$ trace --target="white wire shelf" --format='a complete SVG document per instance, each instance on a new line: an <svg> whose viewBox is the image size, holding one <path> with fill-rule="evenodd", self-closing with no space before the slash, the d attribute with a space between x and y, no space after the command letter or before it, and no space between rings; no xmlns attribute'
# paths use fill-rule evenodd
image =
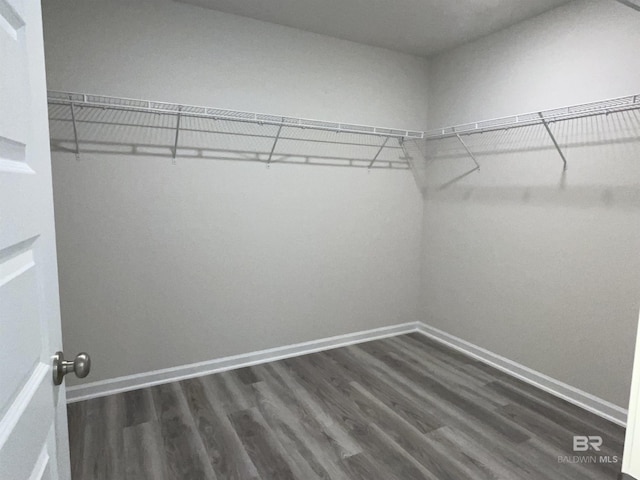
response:
<svg viewBox="0 0 640 480"><path fill-rule="evenodd" d="M640 94L578 105L446 127L423 132L419 131L307 119L154 101L69 92L48 91L52 149L76 153L105 153L164 156L183 157L264 162L268 165L275 163L341 166L366 168L411 169L416 176L415 159L427 160L425 148L412 148L431 141L456 137L474 163L476 171L481 168L476 156L462 138L467 135L543 125L562 161L563 170L567 170L567 159L550 126L556 122L640 109Z"/></svg>
<svg viewBox="0 0 640 480"><path fill-rule="evenodd" d="M175 161L176 157L191 157L230 160L258 161L268 163L285 163L373 168L410 169L410 163L403 146L406 139L423 139L424 132L418 131L307 119L163 102L69 92L49 91L48 96L52 150L74 152L79 159L80 153L104 153L170 155Z"/></svg>
<svg viewBox="0 0 640 480"><path fill-rule="evenodd" d="M632 110L640 109L640 94L595 102L536 112L510 116L435 129L424 132L423 138L428 141L448 138L479 133L483 133L522 127L549 124L557 122L599 115L604 115Z"/></svg>
<svg viewBox="0 0 640 480"><path fill-rule="evenodd" d="M48 103L68 105L73 104L79 107L91 107L128 110L142 112L206 118L239 122L245 122L263 125L285 126L328 131L401 138L423 138L424 132L393 128L369 126L349 123L343 123L248 112L154 101L57 91L48 91Z"/></svg>
<svg viewBox="0 0 640 480"><path fill-rule="evenodd" d="M492 132L507 131L516 128L542 126L561 160L563 174L568 170L568 160L565 153L565 149L556 138L556 134L551 127L553 123L604 115L610 115L640 109L640 95L632 95L612 99L566 107L511 116L436 129L425 132L421 141L425 144L432 141L452 138L456 139L473 163L474 167L464 175L480 170L481 166L476 154L463 138L470 135ZM426 155L422 155L426 163L429 160Z"/></svg>

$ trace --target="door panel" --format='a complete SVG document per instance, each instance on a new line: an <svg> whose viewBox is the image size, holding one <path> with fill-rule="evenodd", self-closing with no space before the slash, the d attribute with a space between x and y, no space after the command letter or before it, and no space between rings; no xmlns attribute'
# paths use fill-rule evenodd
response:
<svg viewBox="0 0 640 480"><path fill-rule="evenodd" d="M61 340L49 145L41 14L39 0L0 0L0 361L3 366L0 370L0 479L15 480L70 480L64 386L54 387L52 377L52 355L62 349Z"/></svg>
<svg viewBox="0 0 640 480"><path fill-rule="evenodd" d="M0 322L0 330L3 334L3 347L0 351L0 365L10 365L15 364L17 368L0 369L0 412L4 413L9 407L11 400L15 398L20 390L21 386L25 384L40 362L41 344L33 342L34 332L38 332L40 327L37 306L31 299L29 295L29 291L37 291L37 284L33 260L33 252L29 250L0 263L0 302L3 312ZM19 328L13 328L12 319L19 319ZM6 270L7 275L3 275L2 270Z"/></svg>
<svg viewBox="0 0 640 480"><path fill-rule="evenodd" d="M626 434L624 447L622 471L634 478L640 478L640 318L636 335L636 341L634 362L631 386L629 406L626 429Z"/></svg>
<svg viewBox="0 0 640 480"><path fill-rule="evenodd" d="M14 95L21 90L29 88L27 44L25 32L24 9L23 2L18 2L14 0L0 0L0 30L0 65L10 66L11 75L2 74L2 88L0 92L0 105L12 115L0 115L0 137L15 142L23 146L27 140L27 118L28 114L22 102L24 95Z"/></svg>

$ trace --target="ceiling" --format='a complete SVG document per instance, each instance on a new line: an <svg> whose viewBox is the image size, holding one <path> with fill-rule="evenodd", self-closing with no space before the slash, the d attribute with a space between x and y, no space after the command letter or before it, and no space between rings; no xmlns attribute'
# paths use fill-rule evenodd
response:
<svg viewBox="0 0 640 480"><path fill-rule="evenodd" d="M426 57L494 32L568 2L568 0L240 0L175 0L181 2L248 17L356 42Z"/></svg>

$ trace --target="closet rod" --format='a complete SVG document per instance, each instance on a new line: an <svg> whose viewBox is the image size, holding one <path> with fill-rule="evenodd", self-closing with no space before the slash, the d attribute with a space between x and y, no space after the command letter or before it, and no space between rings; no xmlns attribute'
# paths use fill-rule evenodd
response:
<svg viewBox="0 0 640 480"><path fill-rule="evenodd" d="M266 114L238 111L208 107L186 105L127 98L68 92L48 91L48 103L53 104L95 108L130 111L187 117L206 118L216 120L297 128L383 137L421 139L425 132L402 129L325 121L292 117L285 117Z"/></svg>
<svg viewBox="0 0 640 480"><path fill-rule="evenodd" d="M477 134L523 127L550 124L557 122L589 117L618 113L640 109L640 94L555 109L500 118L436 129L424 132L424 137L426 141L457 137L463 135Z"/></svg>

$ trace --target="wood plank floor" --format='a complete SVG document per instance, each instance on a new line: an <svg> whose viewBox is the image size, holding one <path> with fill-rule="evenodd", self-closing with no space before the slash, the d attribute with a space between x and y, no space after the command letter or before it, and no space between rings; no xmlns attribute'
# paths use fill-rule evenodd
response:
<svg viewBox="0 0 640 480"><path fill-rule="evenodd" d="M185 480L208 479L267 480L411 480L416 479L439 480L615 480L619 472L625 430L418 334L410 334L228 372L71 404L68 408L73 480ZM602 436L601 452L573 453L573 435ZM597 459L598 463L561 463L559 457L588 462ZM618 463L600 463L605 456L618 457Z"/></svg>

